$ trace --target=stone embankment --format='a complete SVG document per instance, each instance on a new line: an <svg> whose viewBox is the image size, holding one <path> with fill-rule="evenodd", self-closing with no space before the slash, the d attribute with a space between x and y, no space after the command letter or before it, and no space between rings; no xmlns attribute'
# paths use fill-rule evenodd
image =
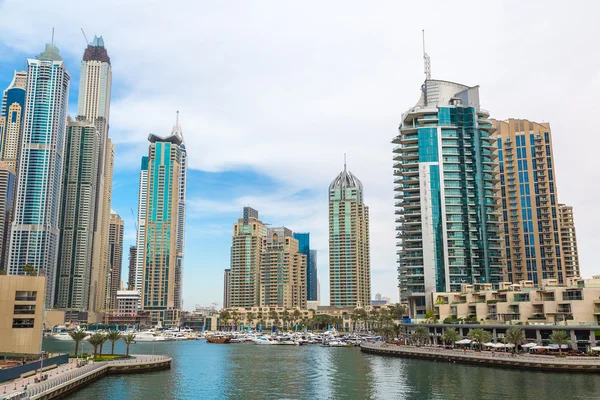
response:
<svg viewBox="0 0 600 400"><path fill-rule="evenodd" d="M167 356L156 356L136 355L133 359L99 362L76 368L72 366L42 382L28 385L23 389L4 394L0 399L22 399L43 400L56 399L61 398L106 375L145 372L160 370L169 369L171 364L171 358ZM12 383L7 385L10 390ZM17 388L16 382L14 387Z"/></svg>
<svg viewBox="0 0 600 400"><path fill-rule="evenodd" d="M483 352L456 350L431 347L423 347L407 346L379 343L363 343L360 350L367 353L409 358L414 358L437 361L468 364L483 366L511 368L544 371L600 373L600 357L562 357L525 354L513 355L512 353L498 352L493 353L488 351Z"/></svg>

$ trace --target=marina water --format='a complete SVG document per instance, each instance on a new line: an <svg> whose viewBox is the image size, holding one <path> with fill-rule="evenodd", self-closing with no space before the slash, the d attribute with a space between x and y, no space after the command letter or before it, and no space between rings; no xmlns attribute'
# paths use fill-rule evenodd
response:
<svg viewBox="0 0 600 400"><path fill-rule="evenodd" d="M152 373L108 376L69 396L68 400L79 399L235 399L462 399L600 399L600 375L529 372L410 359L404 359L364 354L357 348L327 348L316 345L306 346L260 346L252 344L209 344L204 341L177 341L173 342L137 343L131 346L132 354L167 354L173 357L172 370ZM74 342L44 339L44 350L74 352ZM116 344L115 353L124 353L126 345L121 340ZM87 342L83 342L84 351L89 352L93 349ZM104 353L110 353L110 341L104 345Z"/></svg>

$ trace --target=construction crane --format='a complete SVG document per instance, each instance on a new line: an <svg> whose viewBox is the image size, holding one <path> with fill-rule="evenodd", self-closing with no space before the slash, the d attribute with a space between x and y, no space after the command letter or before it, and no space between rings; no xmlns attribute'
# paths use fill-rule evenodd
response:
<svg viewBox="0 0 600 400"><path fill-rule="evenodd" d="M132 217L134 222L134 226L136 230L136 234L138 230L137 220L134 213L133 209L129 209L131 210Z"/></svg>
<svg viewBox="0 0 600 400"><path fill-rule="evenodd" d="M426 76L426 80L430 80L431 78L431 67L430 58L426 52L425 49L425 32L423 28L422 32L423 42L423 51L424 67L424 71Z"/></svg>

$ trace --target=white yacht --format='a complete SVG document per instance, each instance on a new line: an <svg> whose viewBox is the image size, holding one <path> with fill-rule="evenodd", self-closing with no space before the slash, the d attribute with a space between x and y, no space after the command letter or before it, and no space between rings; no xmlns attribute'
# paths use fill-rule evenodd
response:
<svg viewBox="0 0 600 400"><path fill-rule="evenodd" d="M148 342L165 341L166 339L162 336L156 334L156 333L148 331L143 331L145 332L139 332L135 334L134 340L137 342Z"/></svg>
<svg viewBox="0 0 600 400"><path fill-rule="evenodd" d="M263 345L276 345L280 344L277 340L271 337L267 337L263 336L257 338L252 341L254 344Z"/></svg>
<svg viewBox="0 0 600 400"><path fill-rule="evenodd" d="M73 339L68 332L61 332L53 335L52 336L54 339L64 341L73 341Z"/></svg>

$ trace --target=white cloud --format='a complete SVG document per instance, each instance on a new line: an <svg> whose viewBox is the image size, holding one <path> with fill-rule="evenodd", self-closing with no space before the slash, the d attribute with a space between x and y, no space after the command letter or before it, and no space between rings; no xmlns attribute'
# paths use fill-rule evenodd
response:
<svg viewBox="0 0 600 400"><path fill-rule="evenodd" d="M342 153L348 153L349 168L363 181L371 216L372 267L389 269L389 273L374 277L373 291L396 298L391 142L403 112L417 101L422 80L421 28L427 29L427 50L432 58L433 77L481 86L482 105L497 118L519 117L552 122L560 199L574 206L584 275L600 272L593 262L593 246L599 239L598 189L587 184L598 177L595 150L600 143L594 118L583 116L598 109L597 80L600 69L600 56L589 48L594 39L600 37L600 29L594 18L600 10L598 3L587 3L585 12L558 1L539 3L507 2L405 2L307 1L297 4L275 1L243 2L173 1L169 3L107 0L99 7L96 3L58 0L52 2L8 0L0 4L0 44L35 55L41 51L53 25L57 28L55 41L63 53L79 59L84 49L79 29L81 23L88 35L103 34L113 65L115 87L111 122L112 138L133 154L144 147L148 132L165 133L173 126L175 109L180 111L192 168L215 171L251 168L275 178L290 193L303 189L317 190L323 195L297 202L278 197L246 199L241 195L230 204L203 203L199 209L229 210L247 201L295 229L311 230L325 266L327 242L326 187L342 167ZM118 166L137 166L140 158L127 152L118 161ZM322 289L327 284L321 275Z"/></svg>

